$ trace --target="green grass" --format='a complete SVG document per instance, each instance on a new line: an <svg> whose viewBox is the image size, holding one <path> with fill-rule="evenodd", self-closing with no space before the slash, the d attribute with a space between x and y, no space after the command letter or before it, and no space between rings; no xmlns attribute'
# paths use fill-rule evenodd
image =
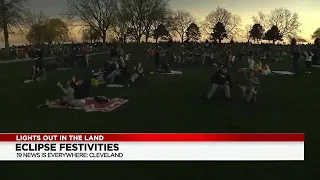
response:
<svg viewBox="0 0 320 180"><path fill-rule="evenodd" d="M318 134L319 120L320 69L314 69L312 75L306 75L302 73L300 77L288 76L269 76L261 77L262 84L258 96L258 104L254 106L243 105L240 100L240 91L236 86L242 75L237 72L238 68L247 66L245 61L236 64L230 71L235 85L231 92L236 102L228 105L217 99L213 99L211 104L203 104L203 98L207 90L207 83L214 70L213 68L185 67L174 67L174 70L183 70L183 76L165 76L149 75L140 80L133 88L112 89L93 89L92 95L103 95L109 97L118 97L130 99L129 103L110 113L86 113L79 111L52 109L40 109L34 108L39 104L63 95L56 86L57 81L70 79L73 74L82 77L89 77L91 69L80 69L63 72L49 72L48 82L36 84L23 84L24 79L28 77L33 62L28 62L9 64L1 64L0 69L1 95L1 109L0 132L102 132L106 133L119 132L187 132L264 133L278 132L285 133L306 133L306 160L318 159L320 150L318 143L320 139ZM125 179L139 176L138 172L142 172L141 178L157 179L174 178L203 179L207 178L226 179L235 179L239 177L250 177L262 179L300 179L307 176L313 176L319 173L320 164L315 161L304 163L204 163L109 163L93 163L89 165L85 163L39 163L10 164L0 166L0 169L8 173L0 173L0 179L16 179L13 177L33 177L29 179L53 179L50 173L51 169L55 175L60 171L68 172L81 179ZM152 70L152 61L143 56L143 47L134 45L125 47L125 52L131 52L134 61L143 60L147 70ZM271 64L272 70L291 70L291 63L289 59L283 64ZM109 57L105 56L96 56L92 62L92 66L96 68L101 66L102 60ZM304 69L303 61L301 62L301 73ZM129 65L133 67L133 62Z"/></svg>

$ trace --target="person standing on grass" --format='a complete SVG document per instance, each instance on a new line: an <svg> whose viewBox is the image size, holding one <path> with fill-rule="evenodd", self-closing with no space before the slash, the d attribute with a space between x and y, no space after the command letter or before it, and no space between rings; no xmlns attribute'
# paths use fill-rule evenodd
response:
<svg viewBox="0 0 320 180"><path fill-rule="evenodd" d="M296 75L298 75L298 62L301 57L300 49L299 48L295 48L292 53L292 57L293 63L292 61L293 65L293 73Z"/></svg>
<svg viewBox="0 0 320 180"><path fill-rule="evenodd" d="M156 71L158 71L160 67L160 54L159 49L156 49L155 53L154 51L154 60Z"/></svg>
<svg viewBox="0 0 320 180"><path fill-rule="evenodd" d="M45 68L45 63L43 57L43 51L41 49L37 49L36 52L36 59L37 57L36 63L36 67L39 68Z"/></svg>
<svg viewBox="0 0 320 180"><path fill-rule="evenodd" d="M250 49L249 53L248 57L249 55L248 60L248 69L252 69L253 71L255 64L253 53L253 50L252 52Z"/></svg>
<svg viewBox="0 0 320 180"><path fill-rule="evenodd" d="M227 70L227 68L224 64L216 73L214 73L211 79L210 86L210 88L207 94L206 99L207 100L211 99L214 94L215 94L217 90L223 90L227 99L227 100L231 100L230 88L232 87L232 82Z"/></svg>
<svg viewBox="0 0 320 180"><path fill-rule="evenodd" d="M83 44L82 50L84 55L84 59L87 67L89 67L90 52L90 50L89 45L85 44Z"/></svg>
<svg viewBox="0 0 320 180"><path fill-rule="evenodd" d="M311 71L310 71L312 63L312 59L314 55L312 52L307 53L305 50L305 57L306 71L305 73L310 74L311 74Z"/></svg>
<svg viewBox="0 0 320 180"><path fill-rule="evenodd" d="M117 48L116 50L116 45L112 45L114 46L110 49L110 56L111 60L114 60L118 55Z"/></svg>

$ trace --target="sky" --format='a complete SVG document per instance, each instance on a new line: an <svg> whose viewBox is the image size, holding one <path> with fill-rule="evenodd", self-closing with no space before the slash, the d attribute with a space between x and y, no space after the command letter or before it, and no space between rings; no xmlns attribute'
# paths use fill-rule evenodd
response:
<svg viewBox="0 0 320 180"><path fill-rule="evenodd" d="M177 9L186 10L192 13L195 18L200 21L204 20L205 16L219 6L228 10L234 14L242 16L243 26L247 24L252 24L252 19L250 18L254 15L257 15L258 11L266 12L267 13L276 8L283 7L299 14L300 21L302 22L301 31L301 36L306 39L310 41L312 33L320 26L320 11L316 8L320 8L320 0L253 0L171 0L170 4L173 9ZM29 0L30 7L36 11L40 11L41 10L50 16L58 16L61 14L65 0Z"/></svg>

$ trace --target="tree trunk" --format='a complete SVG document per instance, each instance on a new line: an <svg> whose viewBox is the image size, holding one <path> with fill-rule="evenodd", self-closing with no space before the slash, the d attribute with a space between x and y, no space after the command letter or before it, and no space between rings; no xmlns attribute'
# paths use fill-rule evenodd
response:
<svg viewBox="0 0 320 180"><path fill-rule="evenodd" d="M106 35L106 31L102 32L102 40L104 44L106 41L106 37L107 39Z"/></svg>
<svg viewBox="0 0 320 180"><path fill-rule="evenodd" d="M140 43L141 38L137 37L136 38L137 43Z"/></svg>
<svg viewBox="0 0 320 180"><path fill-rule="evenodd" d="M184 34L180 35L181 39L181 43L184 43Z"/></svg>
<svg viewBox="0 0 320 180"><path fill-rule="evenodd" d="M148 41L150 36L148 32L145 36L146 36L146 43L150 42Z"/></svg>
<svg viewBox="0 0 320 180"><path fill-rule="evenodd" d="M140 43L141 42L142 34L140 36L139 34L136 38L137 43Z"/></svg>
<svg viewBox="0 0 320 180"><path fill-rule="evenodd" d="M9 57L10 55L10 51L9 38L8 25L5 19L4 28L4 34L5 48L5 57Z"/></svg>
<svg viewBox="0 0 320 180"><path fill-rule="evenodd" d="M223 43L222 42L222 39L219 39L219 44Z"/></svg>
<svg viewBox="0 0 320 180"><path fill-rule="evenodd" d="M276 40L273 40L273 44L275 44Z"/></svg>
<svg viewBox="0 0 320 180"><path fill-rule="evenodd" d="M5 1L3 0L1 1L2 11L2 15L1 13L2 18L3 32L5 44L5 57L9 57L10 55L10 51L9 38L8 23L6 18L6 14L5 3L4 5Z"/></svg>
<svg viewBox="0 0 320 180"><path fill-rule="evenodd" d="M158 41L159 37L158 37L154 39L156 40L156 43L158 43Z"/></svg>

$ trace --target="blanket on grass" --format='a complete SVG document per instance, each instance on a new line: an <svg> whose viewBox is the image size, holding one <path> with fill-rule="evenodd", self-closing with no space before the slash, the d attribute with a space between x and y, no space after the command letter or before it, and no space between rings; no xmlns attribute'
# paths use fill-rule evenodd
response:
<svg viewBox="0 0 320 180"><path fill-rule="evenodd" d="M60 101L59 99L51 101L48 101L44 104L37 106L37 108L45 107L52 108L65 108L79 110L83 110L86 112L109 112L113 111L123 105L129 101L129 100L117 98L111 99L110 98L108 102L102 102L104 103L98 102L93 98L86 98L88 99L84 99L84 101L86 105L84 108L76 107L71 107L67 105L61 105Z"/></svg>
<svg viewBox="0 0 320 180"><path fill-rule="evenodd" d="M294 73L287 71L271 71L275 74L280 75L296 75Z"/></svg>
<svg viewBox="0 0 320 180"><path fill-rule="evenodd" d="M74 68L58 68L55 70L60 71L65 71L73 69Z"/></svg>
<svg viewBox="0 0 320 180"><path fill-rule="evenodd" d="M152 74L156 74L169 75L180 75L184 74L180 71L170 71L172 72L165 73L151 72L149 73Z"/></svg>
<svg viewBox="0 0 320 180"><path fill-rule="evenodd" d="M116 84L110 84L106 86L109 88L121 88L126 87L124 85Z"/></svg>

